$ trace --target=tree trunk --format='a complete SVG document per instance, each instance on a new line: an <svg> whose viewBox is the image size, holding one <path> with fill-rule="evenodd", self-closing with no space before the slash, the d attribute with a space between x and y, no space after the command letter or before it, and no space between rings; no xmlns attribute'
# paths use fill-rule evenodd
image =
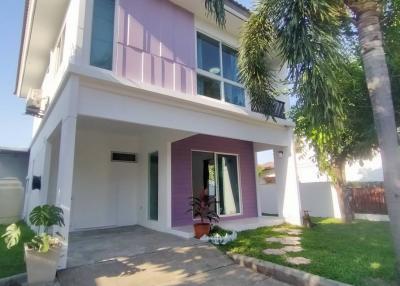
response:
<svg viewBox="0 0 400 286"><path fill-rule="evenodd" d="M351 222L353 218L352 213L348 199L348 197L346 194L345 185L346 181L345 176L345 162L338 164L333 167L334 177L334 187L336 191L338 197L338 201L341 214L342 220L345 223L349 223Z"/></svg>
<svg viewBox="0 0 400 286"><path fill-rule="evenodd" d="M380 1L374 0L347 0L346 3L356 16L356 22L367 84L372 104L376 130L379 142L383 168L384 180L385 197L388 207L393 239L397 256L397 273L400 274L400 174L399 151L396 130L394 111L390 82L383 45L383 37L380 24L380 18L381 12L379 4Z"/></svg>

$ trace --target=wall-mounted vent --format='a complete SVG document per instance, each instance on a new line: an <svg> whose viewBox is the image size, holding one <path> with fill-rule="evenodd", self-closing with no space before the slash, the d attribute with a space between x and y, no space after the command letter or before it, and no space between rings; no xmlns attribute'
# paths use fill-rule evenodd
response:
<svg viewBox="0 0 400 286"><path fill-rule="evenodd" d="M111 161L116 162L137 163L137 157L136 153L118 152L111 152Z"/></svg>

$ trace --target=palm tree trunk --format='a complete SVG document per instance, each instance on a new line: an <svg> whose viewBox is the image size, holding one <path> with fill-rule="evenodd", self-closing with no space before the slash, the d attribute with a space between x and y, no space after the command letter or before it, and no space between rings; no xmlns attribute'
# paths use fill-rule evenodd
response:
<svg viewBox="0 0 400 286"><path fill-rule="evenodd" d="M351 222L353 218L350 206L348 199L348 197L346 194L345 185L346 181L345 176L345 162L342 162L342 163L334 165L333 170L335 179L333 184L336 191L338 197L338 201L341 214L342 220L345 223L349 223Z"/></svg>
<svg viewBox="0 0 400 286"><path fill-rule="evenodd" d="M399 150L397 138L394 111L389 75L383 47L383 37L380 22L380 18L381 12L378 0L347 0L346 3L356 16L356 22L366 78L373 109L375 124L378 137L382 161L384 180L385 197L387 202L393 239L397 256L397 272L400 273L400 175Z"/></svg>

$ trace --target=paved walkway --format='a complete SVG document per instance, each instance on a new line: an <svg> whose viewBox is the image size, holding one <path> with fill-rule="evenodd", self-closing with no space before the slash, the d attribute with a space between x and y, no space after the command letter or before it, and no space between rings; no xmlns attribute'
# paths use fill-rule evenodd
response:
<svg viewBox="0 0 400 286"><path fill-rule="evenodd" d="M92 243L93 248L84 249L84 242L89 245L90 234L82 235L80 240L78 235L74 236L72 252L75 258L75 266L57 273L61 286L139 286L155 285L159 286L170 285L196 285L241 286L252 285L259 286L263 285L282 286L286 284L274 280L264 275L257 273L233 263L234 262L210 244L201 243L197 240L186 240L173 236L152 231L142 228L137 228L130 231L123 231L122 239L114 240L119 236L113 232L95 234ZM137 245L128 249L125 256L120 252L122 247L127 244L128 233L133 232L142 232L143 240L137 237L129 239ZM108 250L102 252L103 260L95 261L101 257L95 255L101 241ZM87 264L83 264L85 254L89 255ZM76 255L80 250L84 251L81 256ZM113 253L118 254L113 257L107 257Z"/></svg>

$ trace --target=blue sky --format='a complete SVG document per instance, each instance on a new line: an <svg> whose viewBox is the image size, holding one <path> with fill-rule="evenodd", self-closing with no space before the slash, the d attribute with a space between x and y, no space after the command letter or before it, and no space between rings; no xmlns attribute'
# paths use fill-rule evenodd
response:
<svg viewBox="0 0 400 286"><path fill-rule="evenodd" d="M0 138L0 147L29 147L32 131L32 116L24 115L25 101L13 95L15 83L16 73L18 62L19 50L24 4L24 0L2 0L2 9L0 9L0 38L5 39L0 46ZM250 7L251 0L238 0L245 6Z"/></svg>
<svg viewBox="0 0 400 286"><path fill-rule="evenodd" d="M16 73L18 62L19 50L24 3L24 0L2 0L2 9L0 9L0 38L3 40L0 46L0 128L0 146L11 147L28 147L30 142L32 130L32 117L24 115L24 108L25 104L24 100L20 99L13 95L15 83Z"/></svg>

